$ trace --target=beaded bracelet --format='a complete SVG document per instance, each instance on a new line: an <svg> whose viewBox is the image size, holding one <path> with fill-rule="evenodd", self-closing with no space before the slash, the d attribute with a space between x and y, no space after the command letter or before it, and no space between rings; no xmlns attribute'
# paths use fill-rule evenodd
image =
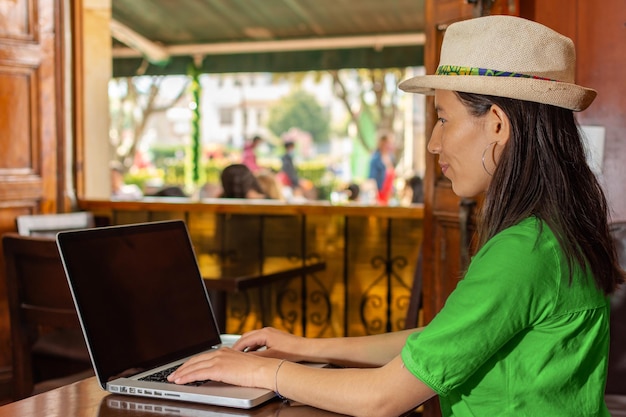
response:
<svg viewBox="0 0 626 417"><path fill-rule="evenodd" d="M286 398L282 396L279 392L278 387L278 374L281 367L285 361L285 359L282 359L278 365L275 374L275 390L274 390L277 396L282 400L286 400Z"/></svg>

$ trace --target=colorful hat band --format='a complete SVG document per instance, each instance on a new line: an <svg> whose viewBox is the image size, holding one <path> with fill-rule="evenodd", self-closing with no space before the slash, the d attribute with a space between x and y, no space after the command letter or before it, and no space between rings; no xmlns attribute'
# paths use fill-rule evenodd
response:
<svg viewBox="0 0 626 417"><path fill-rule="evenodd" d="M484 76L507 77L529 78L541 80L559 82L557 80L519 73L494 70L490 69L471 67L456 66L450 65L442 65L437 68L436 75L467 75Z"/></svg>

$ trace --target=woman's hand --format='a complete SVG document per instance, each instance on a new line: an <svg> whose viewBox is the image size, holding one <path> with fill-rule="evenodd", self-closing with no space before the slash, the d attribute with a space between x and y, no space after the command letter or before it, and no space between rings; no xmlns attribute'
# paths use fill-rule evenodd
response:
<svg viewBox="0 0 626 417"><path fill-rule="evenodd" d="M279 359L269 359L249 354L226 347L222 347L216 351L202 354L193 357L168 376L168 381L178 384L185 384L190 382L208 380L218 381L240 386L274 389L274 376L279 363Z"/></svg>
<svg viewBox="0 0 626 417"><path fill-rule="evenodd" d="M302 355L307 339L273 328L268 327L261 329L248 332L242 335L234 344L232 349L245 352L252 352L256 355L271 358L276 358L287 359L294 362L310 359Z"/></svg>
<svg viewBox="0 0 626 417"><path fill-rule="evenodd" d="M265 328L245 333L234 343L232 348L221 348L214 352L209 352L195 356L190 359L169 376L168 381L183 384L195 381L210 380L224 382L236 385L274 389L273 384L274 373L278 365L279 360L267 360L266 358L287 359L291 361L300 361L305 359L301 352L306 344L306 339L272 328Z"/></svg>

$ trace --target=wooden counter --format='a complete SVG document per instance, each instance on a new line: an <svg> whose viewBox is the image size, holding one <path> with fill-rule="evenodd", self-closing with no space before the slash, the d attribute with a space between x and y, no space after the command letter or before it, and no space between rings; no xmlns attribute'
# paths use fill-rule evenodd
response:
<svg viewBox="0 0 626 417"><path fill-rule="evenodd" d="M418 204L407 207L397 207L362 205L358 204L332 205L326 201L308 201L300 203L290 203L273 200L232 199L216 198L194 201L188 198L176 197L146 197L138 201L84 200L79 202L79 209L99 213L114 213L118 211L146 211L157 212L161 211L182 212L204 212L255 215L301 215L352 216L373 216L396 219L423 219L423 204Z"/></svg>
<svg viewBox="0 0 626 417"><path fill-rule="evenodd" d="M273 284L268 288L256 288L228 295L227 333L238 333L267 324L298 334L316 337L374 334L403 328L408 306L422 235L423 206L403 207L384 207L353 204L333 205L325 201L313 201L293 204L272 200L209 199L198 201L173 197L154 197L136 201L116 201L92 200L79 202L79 208L109 218L112 224L124 224L176 219L182 219L187 223L199 262L204 266L227 262L248 264L261 262L268 257L284 257L296 263L324 261L327 268L292 280ZM270 323L264 323L263 318L270 318Z"/></svg>

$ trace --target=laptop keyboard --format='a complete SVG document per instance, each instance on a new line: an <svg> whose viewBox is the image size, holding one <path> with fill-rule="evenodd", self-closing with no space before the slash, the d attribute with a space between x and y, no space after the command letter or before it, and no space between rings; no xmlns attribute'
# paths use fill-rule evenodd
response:
<svg viewBox="0 0 626 417"><path fill-rule="evenodd" d="M180 365L176 365L171 367L154 373L138 379L144 381L154 382L173 383L167 380L167 376L176 370ZM203 381L194 381L183 385L192 386L199 386L209 381L205 380Z"/></svg>

